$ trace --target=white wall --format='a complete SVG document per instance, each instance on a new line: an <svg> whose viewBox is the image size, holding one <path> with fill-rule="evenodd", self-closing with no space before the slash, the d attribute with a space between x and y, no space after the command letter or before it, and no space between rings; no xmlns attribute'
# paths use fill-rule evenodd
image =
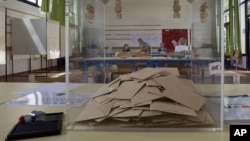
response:
<svg viewBox="0 0 250 141"><path fill-rule="evenodd" d="M160 41L161 39L162 29L182 29L191 28L192 19L191 11L191 5L187 1L181 0L180 3L181 8L180 15L181 18L173 18L173 6L174 2L167 0L122 0L122 19L116 19L114 9L115 5L115 1L111 1L106 4L106 40L106 46L119 47L123 46L123 44L128 43L132 46L139 46L130 42L131 34L152 34L159 35ZM159 46L159 43L155 43L150 46Z"/></svg>
<svg viewBox="0 0 250 141"><path fill-rule="evenodd" d="M190 3L186 0L180 0L181 11L180 12L180 18L173 18L173 8L174 0L121 0L122 4L122 19L116 19L114 10L115 4L115 0L110 0L106 5L106 11L105 20L106 18L105 27L105 32L106 46L111 47L122 47L124 43L128 43L132 46L139 46L136 44L131 42L131 34L157 34L161 39L162 33L162 29L193 29L194 23L199 24L199 28L196 28L195 34L200 33L205 33L205 35L199 34L199 42L197 47L201 47L202 43L212 43L211 38L211 18L212 14L210 12L208 19L205 23L201 23L200 18L200 6L206 1L211 10L213 6L211 0L205 0L193 1L193 3ZM150 46L159 46L159 43L155 43ZM196 40L193 37L192 40Z"/></svg>

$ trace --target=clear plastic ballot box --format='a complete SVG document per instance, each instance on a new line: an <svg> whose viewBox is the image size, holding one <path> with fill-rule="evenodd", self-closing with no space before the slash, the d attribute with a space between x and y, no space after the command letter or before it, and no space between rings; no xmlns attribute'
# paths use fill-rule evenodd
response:
<svg viewBox="0 0 250 141"><path fill-rule="evenodd" d="M224 55L222 13L223 0L205 0L197 2L186 0L171 1L153 0L127 0L105 1L101 0L85 1L76 1L70 1L66 7L65 28L66 84L75 83L82 84L78 87L73 89L67 88L67 129L72 130L150 131L166 131L173 130L181 131L185 130L192 131L214 131L223 130L223 87ZM77 99L72 100L70 95L76 93L84 95L87 100L80 105L76 105ZM129 50L123 49L127 43Z"/></svg>

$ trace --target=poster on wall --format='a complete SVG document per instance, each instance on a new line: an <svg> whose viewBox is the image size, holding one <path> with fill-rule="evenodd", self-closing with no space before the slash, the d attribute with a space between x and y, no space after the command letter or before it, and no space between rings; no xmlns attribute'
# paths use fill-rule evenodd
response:
<svg viewBox="0 0 250 141"><path fill-rule="evenodd" d="M92 5L88 4L87 5L85 9L85 16L88 22L91 23L92 23L95 17L95 9Z"/></svg>
<svg viewBox="0 0 250 141"><path fill-rule="evenodd" d="M6 64L6 60L5 53L6 55L5 50L5 9L0 7L0 64Z"/></svg>
<svg viewBox="0 0 250 141"><path fill-rule="evenodd" d="M187 41L186 45L188 45L188 29L163 29L162 32L162 40L164 44L164 47L167 48L168 51L174 51L175 49L175 45L178 44L179 40L182 38L183 38Z"/></svg>
<svg viewBox="0 0 250 141"><path fill-rule="evenodd" d="M150 33L144 33L142 34L131 34L130 37L130 45L137 46L138 46L138 38L141 38L151 46L159 46L161 42L162 41L161 36L160 34Z"/></svg>

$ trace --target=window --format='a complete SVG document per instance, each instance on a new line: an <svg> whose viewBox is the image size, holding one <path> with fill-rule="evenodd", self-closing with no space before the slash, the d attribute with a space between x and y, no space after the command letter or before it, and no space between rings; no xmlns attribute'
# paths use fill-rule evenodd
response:
<svg viewBox="0 0 250 141"><path fill-rule="evenodd" d="M241 42L242 54L245 54L246 52L246 45L245 41L246 37L245 31L246 33L245 28L246 30L245 25L245 3L241 3L239 8L240 12L239 10L240 14L240 25L241 23L240 28L241 38Z"/></svg>
<svg viewBox="0 0 250 141"><path fill-rule="evenodd" d="M229 9L229 1L228 0L224 0L224 11Z"/></svg>
<svg viewBox="0 0 250 141"><path fill-rule="evenodd" d="M224 12L224 22L227 23L229 22L229 11L225 11L227 12Z"/></svg>
<svg viewBox="0 0 250 141"><path fill-rule="evenodd" d="M245 44L246 37L245 16L245 0L239 0L239 12L240 28L239 30L241 35L239 36L241 36L240 41L241 39L241 52L242 54L246 54L246 42ZM229 28L225 26L229 26L229 23L234 21L230 21L229 12L229 0L224 0L224 22L226 33L226 34L223 35L226 36L230 36L229 33L227 35L227 31L228 33L229 32ZM248 7L250 7L250 4L248 4ZM250 14L250 11L248 11L248 14ZM223 38L227 39L226 37ZM227 44L225 43L224 43L225 45ZM229 38L228 40L230 40ZM234 10L234 7L233 8ZM226 43L226 40L225 41Z"/></svg>
<svg viewBox="0 0 250 141"><path fill-rule="evenodd" d="M18 0L20 1L34 6L38 7L42 6L41 5L42 0Z"/></svg>
<svg viewBox="0 0 250 141"><path fill-rule="evenodd" d="M249 17L250 14L250 2L248 0L247 5L248 10L247 13Z"/></svg>

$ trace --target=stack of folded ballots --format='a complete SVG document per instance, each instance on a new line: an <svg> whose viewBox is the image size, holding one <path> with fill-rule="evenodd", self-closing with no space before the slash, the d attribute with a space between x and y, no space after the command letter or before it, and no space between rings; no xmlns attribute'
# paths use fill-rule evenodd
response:
<svg viewBox="0 0 250 141"><path fill-rule="evenodd" d="M193 82L191 80L183 79L178 77L178 71L174 71L168 68L146 68L136 72L121 76L115 80L103 86L96 91L93 96L84 109L77 118L75 122L78 123L85 123L96 126L101 125L118 125L126 127L175 127L186 126L209 125L214 123L210 114L205 105L206 101L205 97L201 96Z"/></svg>

